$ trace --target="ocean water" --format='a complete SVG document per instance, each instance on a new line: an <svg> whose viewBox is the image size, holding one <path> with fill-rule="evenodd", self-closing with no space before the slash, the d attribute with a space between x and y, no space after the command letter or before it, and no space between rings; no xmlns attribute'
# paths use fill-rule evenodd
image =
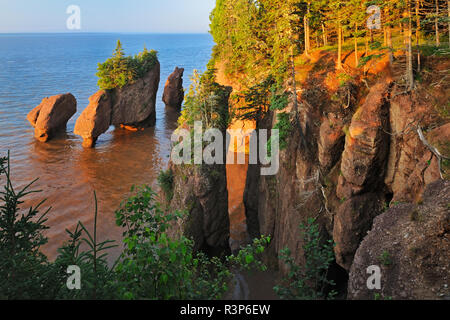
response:
<svg viewBox="0 0 450 320"><path fill-rule="evenodd" d="M166 167L170 151L170 137L179 114L165 109L162 97L165 81L176 66L185 68L184 85L186 90L190 83L189 78L194 69L204 71L211 54L213 43L211 36L207 34L177 35L149 34L0 34L0 154L5 155L10 149L13 184L18 188L39 177L33 188L44 191L29 196L23 207L35 205L45 198L46 202L42 207L43 211L51 206L47 224L50 228L46 233L50 241L43 250L53 259L57 249L67 237L64 229L73 229L79 220L89 227L93 225L94 207L94 189L97 195L99 209L98 224L98 235L100 239L121 240L122 230L115 226L114 212L129 193L131 186L147 184L155 187L155 180L160 170ZM100 137L94 149L85 149L81 147L82 138L73 134L74 122L88 104L88 98L98 90L96 73L97 65L111 56L119 38L122 43L126 54L136 54L145 47L157 50L161 68L161 78L156 107L157 119L155 127L138 132L131 132L111 127L109 131ZM40 103L44 97L68 92L72 93L78 101L77 112L68 123L66 133L45 144L34 140L33 129L26 119L28 112Z"/></svg>

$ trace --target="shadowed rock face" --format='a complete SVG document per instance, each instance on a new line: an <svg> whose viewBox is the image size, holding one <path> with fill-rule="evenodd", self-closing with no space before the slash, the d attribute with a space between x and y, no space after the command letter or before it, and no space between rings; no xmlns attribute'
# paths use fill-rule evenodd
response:
<svg viewBox="0 0 450 320"><path fill-rule="evenodd" d="M380 199L380 195L373 193L368 193L353 197L342 204L339 208L335 216L334 221L333 238L336 244L335 249L336 262L347 270L350 270L354 255L360 243L370 228L374 217L383 211L383 199Z"/></svg>
<svg viewBox="0 0 450 320"><path fill-rule="evenodd" d="M344 127L343 120L335 114L331 113L327 115L326 120L322 122L320 129L320 134L318 146L318 154L319 162L326 172L333 167L339 159L341 155L341 150L343 149L345 140L345 135L343 129Z"/></svg>
<svg viewBox="0 0 450 320"><path fill-rule="evenodd" d="M169 76L165 85L163 96L163 101L167 106L175 109L180 110L184 99L183 81L183 77L184 69L176 67L173 73Z"/></svg>
<svg viewBox="0 0 450 320"><path fill-rule="evenodd" d="M27 119L35 129L35 138L42 142L46 142L52 138L57 132L65 129L68 121L76 112L77 102L75 98L72 94L68 93L45 98L44 98L40 104L36 107L27 115Z"/></svg>
<svg viewBox="0 0 450 320"><path fill-rule="evenodd" d="M433 123L433 104L419 96L401 94L402 89L393 84L388 72L371 85L367 92L361 83L356 91L340 95L339 91L330 97L330 90L320 90L320 78L315 74L306 82L297 98L299 105L299 125L295 126L287 139L287 149L280 151L280 171L273 177L259 176L257 167L249 166L244 200L247 217L248 230L253 238L261 234L273 236L268 251L268 261L283 272L289 271L277 259L282 249L288 247L298 265L305 265L304 242L298 226L310 217L315 218L324 239L332 239L335 243L336 270L346 273L350 270L356 251L373 224L373 219L382 213L389 202L406 201L419 201L425 186L440 178L436 158L423 144L411 124L421 119L424 128ZM427 131L426 135L429 142L445 154L448 143L448 128L444 125ZM259 129L273 128L275 121L268 125L258 122ZM347 287L346 279L342 277L342 288ZM285 110L292 110L290 103Z"/></svg>
<svg viewBox="0 0 450 320"><path fill-rule="evenodd" d="M117 126L143 127L152 125L156 117L155 111L157 90L158 90L160 79L160 65L158 61L156 64L143 78L139 79L134 83L121 88L110 90L112 105L112 111L111 124Z"/></svg>
<svg viewBox="0 0 450 320"><path fill-rule="evenodd" d="M156 118L155 105L156 107L156 97L160 79L160 66L158 62L146 75L144 78L138 80L134 83L121 88L117 88L112 90L100 90L89 98L89 105L81 114L76 123L74 133L82 137L84 147L93 147L98 137L109 129L108 128L112 125L118 126L135 131L138 127L145 127L153 124Z"/></svg>
<svg viewBox="0 0 450 320"><path fill-rule="evenodd" d="M169 212L179 211L185 213L182 218L175 222L168 231L169 236L175 237L182 235L194 240L194 251L201 250L211 256L230 252L229 240L230 236L230 223L228 205L227 177L225 160L226 156L226 146L223 146L223 164L203 164L199 165L189 164L176 165L173 161L173 157L169 162L169 168L173 175L172 196L168 196L163 191L161 195ZM228 103L231 92L231 88L217 86L215 91L217 99L210 107L220 114L227 112L229 107ZM226 137L226 127L221 127L222 136ZM179 127L189 129L189 125L185 123Z"/></svg>
<svg viewBox="0 0 450 320"><path fill-rule="evenodd" d="M449 207L450 199L450 181L440 180L428 185L423 196L423 201L420 205L410 204L402 204L389 209L374 220L373 228L364 239L357 251L350 271L348 289L348 299L374 299L374 294L378 293L382 298L403 299L450 299L450 211ZM381 290L369 290L366 283L369 276L366 271L367 267L375 264L381 268Z"/></svg>
<svg viewBox="0 0 450 320"><path fill-rule="evenodd" d="M181 166L170 163L169 167L172 171L174 175L174 194L173 198L170 202L170 209L175 210L186 211L186 215L178 223L168 230L169 235L176 237L181 234L194 240L194 251L202 250L208 254L213 255L218 255L229 250L229 243L230 225L228 213L228 194L226 182L226 169L224 165Z"/></svg>

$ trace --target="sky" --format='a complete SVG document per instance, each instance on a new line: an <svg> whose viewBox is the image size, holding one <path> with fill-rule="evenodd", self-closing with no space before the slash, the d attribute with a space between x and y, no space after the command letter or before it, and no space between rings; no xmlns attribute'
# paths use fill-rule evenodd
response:
<svg viewBox="0 0 450 320"><path fill-rule="evenodd" d="M0 33L51 32L109 32L164 33L205 33L209 31L209 16L215 4L215 0L68 0L0 0ZM70 5L77 5L80 10L80 29L68 29L66 20L70 20L70 24L73 28L78 20L71 15L75 12L65 13Z"/></svg>

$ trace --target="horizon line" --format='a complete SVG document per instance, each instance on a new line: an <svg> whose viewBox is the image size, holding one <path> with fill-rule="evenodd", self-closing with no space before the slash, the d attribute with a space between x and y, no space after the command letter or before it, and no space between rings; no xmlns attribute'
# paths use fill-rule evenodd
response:
<svg viewBox="0 0 450 320"><path fill-rule="evenodd" d="M164 34L168 35L173 34L173 35L180 34L210 34L210 32L158 32L140 31L142 32L136 31L81 31L77 32L71 31L62 31L46 32L42 32L24 31L22 32L0 32L1 35L14 34Z"/></svg>

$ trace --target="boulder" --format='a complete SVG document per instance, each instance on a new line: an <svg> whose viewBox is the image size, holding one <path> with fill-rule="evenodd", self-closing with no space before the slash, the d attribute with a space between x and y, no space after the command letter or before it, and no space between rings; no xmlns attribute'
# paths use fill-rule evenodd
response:
<svg viewBox="0 0 450 320"><path fill-rule="evenodd" d="M160 65L158 61L153 68L142 78L137 80L133 83L125 86L122 88L116 88L110 91L112 106L111 124L116 126L145 127L153 124L156 118L155 105L156 107L156 98L160 80Z"/></svg>
<svg viewBox="0 0 450 320"><path fill-rule="evenodd" d="M395 206L375 218L372 229L364 239L356 253L350 270L348 288L348 299L374 299L375 295L383 299L450 299L450 180L439 180L428 185L423 195L423 201L420 205L406 203ZM368 289L367 284L368 277L367 268L373 265L379 266L381 273L381 284L380 289Z"/></svg>
<svg viewBox="0 0 450 320"><path fill-rule="evenodd" d="M184 98L183 81L183 77L184 69L176 67L173 73L169 76L165 85L163 96L163 101L167 106L175 109L180 111Z"/></svg>
<svg viewBox="0 0 450 320"><path fill-rule="evenodd" d="M111 112L112 108L111 103L111 99L107 91L100 90L89 98L89 106L82 112L75 125L74 133L82 137L84 147L93 147L98 137L102 134L107 131L110 126L111 120Z"/></svg>
<svg viewBox="0 0 450 320"><path fill-rule="evenodd" d="M27 119L35 129L35 136L39 141L46 142L52 138L57 132L65 129L68 121L76 112L77 102L73 94L67 93L44 98L40 104L36 107L27 115Z"/></svg>

